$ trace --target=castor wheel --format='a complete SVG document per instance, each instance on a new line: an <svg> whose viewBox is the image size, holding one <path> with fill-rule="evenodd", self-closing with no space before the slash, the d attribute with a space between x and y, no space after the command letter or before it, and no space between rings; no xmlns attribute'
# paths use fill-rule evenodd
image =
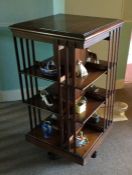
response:
<svg viewBox="0 0 132 175"><path fill-rule="evenodd" d="M95 151L92 155L91 157L94 158L98 157L97 156L97 151Z"/></svg>
<svg viewBox="0 0 132 175"><path fill-rule="evenodd" d="M50 152L48 152L48 158L51 160L56 160L62 158L60 156L54 153Z"/></svg>

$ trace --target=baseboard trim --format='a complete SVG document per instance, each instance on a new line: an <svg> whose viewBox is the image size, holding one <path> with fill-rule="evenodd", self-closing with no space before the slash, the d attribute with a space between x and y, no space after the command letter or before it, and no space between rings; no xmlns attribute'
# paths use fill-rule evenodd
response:
<svg viewBox="0 0 132 175"><path fill-rule="evenodd" d="M15 89L17 90L12 90L0 91L0 102L4 102L13 101L21 100L21 94L19 89Z"/></svg>

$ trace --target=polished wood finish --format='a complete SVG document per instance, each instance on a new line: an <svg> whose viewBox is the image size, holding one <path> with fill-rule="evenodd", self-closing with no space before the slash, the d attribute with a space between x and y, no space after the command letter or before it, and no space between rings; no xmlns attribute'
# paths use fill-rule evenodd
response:
<svg viewBox="0 0 132 175"><path fill-rule="evenodd" d="M32 142L36 145L43 148L44 147L48 150L71 159L72 160L82 165L84 165L88 162L86 160L91 157L91 156L97 148L101 143L104 138L108 133L109 132L104 133L101 131L97 131L93 129L88 129L85 127L84 126L83 131L85 135L89 140L88 144L87 144L83 147L77 148L76 154L72 154L72 149L74 148L71 148L70 152L68 152L65 150L65 146L64 144L64 148L59 147L59 136L57 130L52 137L48 139L44 139L42 131L39 126L35 128L30 131L32 132L27 133L26 138L28 141ZM108 131L110 130L112 126L110 126L108 130ZM102 124L101 127L103 126ZM72 143L72 140L71 141Z"/></svg>
<svg viewBox="0 0 132 175"><path fill-rule="evenodd" d="M12 29L15 30L26 32L39 33L43 35L47 35L55 37L55 36L60 37L58 36L65 38L70 38L83 40L91 35L93 35L106 29L110 31L116 24L118 26L123 23L122 22L121 20L104 18L94 17L82 16L76 15L62 14L58 14L56 15L50 16L43 18L38 19L25 22L17 24L11 26Z"/></svg>
<svg viewBox="0 0 132 175"><path fill-rule="evenodd" d="M81 77L78 78L77 76L75 79L75 88L77 88L81 90L84 90L93 83L104 74L107 72L105 71L101 71L89 68L88 71L89 71L89 75L85 77L79 78Z"/></svg>
<svg viewBox="0 0 132 175"><path fill-rule="evenodd" d="M80 122L81 123L85 124L88 119L89 121L89 119L95 111L96 110L101 106L103 106L101 105L105 102L103 101L97 101L89 97L88 99L88 103L86 111L80 114L76 114L76 121Z"/></svg>
<svg viewBox="0 0 132 175"><path fill-rule="evenodd" d="M60 14L20 23L10 26L13 34L20 83L22 98L23 102L28 104L28 108L30 124L30 129L25 138L30 142L51 152L68 158L82 165L86 164L88 159L95 153L101 143L112 127L113 115L113 109L115 89L116 72L118 53L120 29L123 23L122 20L93 17L74 15L69 15ZM88 102L86 111L80 115L75 112L75 102L85 95L87 88L103 75L106 75L105 99L100 101L87 95ZM107 61L103 61L101 60L99 65L91 63L86 63L85 61L87 57L87 49L91 46L103 40L106 40L109 44ZM45 139L40 126L42 121L41 112L44 109L57 114L58 119L55 125L56 129L50 139ZM35 41L47 42L53 44L53 57L41 62L37 62L36 53L37 48L35 46ZM52 107L47 107L40 97L39 90L38 79L49 80L54 84L46 89L53 96L54 104ZM57 76L51 77L44 75L40 70L40 66L45 64L49 59L54 60L57 67ZM81 60L90 74L88 76L81 78L76 76L75 69L77 60ZM91 116L104 104L104 114L99 123L95 124L90 123ZM86 145L79 148L76 147L76 138L80 131L83 131L85 136L88 137L89 142Z"/></svg>
<svg viewBox="0 0 132 175"><path fill-rule="evenodd" d="M90 65L88 66L87 67L89 74L88 76L84 77L80 78L82 77L76 77L75 82L75 88L82 90L85 90L89 85L95 81L101 76L105 73L106 73L106 69L104 70L100 70L93 68L90 67ZM32 66L21 71L20 71L21 73L30 75L34 77L38 77L44 79L55 81L57 81L57 76L52 76L44 75L38 66L34 65ZM60 81L64 84L65 84L66 75L65 77L64 72L64 71L62 68L61 73ZM71 85L72 81L72 80L70 77L68 84ZM46 64L47 60L39 64Z"/></svg>

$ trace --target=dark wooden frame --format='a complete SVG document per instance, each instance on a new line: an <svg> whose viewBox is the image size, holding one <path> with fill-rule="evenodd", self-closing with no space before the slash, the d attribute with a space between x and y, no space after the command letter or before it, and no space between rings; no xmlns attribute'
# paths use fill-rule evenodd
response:
<svg viewBox="0 0 132 175"><path fill-rule="evenodd" d="M33 28L27 28L27 23L18 24L10 26L13 34L15 50L19 76L20 86L22 97L23 102L28 104L29 117L30 125L30 130L26 137L28 141L33 143L38 146L45 148L50 151L68 158L82 165L86 163L88 158L95 152L111 128L113 120L113 109L115 89L116 73L118 53L119 41L120 30L123 23L121 20L116 20L110 21L108 19L107 25L103 26L103 24L97 31L97 29L93 32L83 35L81 34L75 35L71 33L68 34L66 33L62 35L58 30L56 34L54 31L51 32L34 30ZM48 78L38 73L34 65L36 60L35 49L35 41L48 42L53 44L54 54L54 59L56 63L58 72L58 76L54 79L57 83L58 91L58 109L48 109L43 105L41 105L40 99L37 95L39 91L38 82L38 78L46 79ZM80 84L81 79L77 80L75 75L76 53L77 48L81 50L88 48L96 43L97 43L103 40L107 40L109 44L107 66L107 70L101 71L93 70L93 73L90 78L86 79L85 83ZM87 113L87 115L83 121L77 121L76 118L75 108L76 94L75 88L80 90L83 95L87 88L92 83L103 74L106 74L107 78L106 83L106 100L96 104L93 100L90 107L91 111ZM76 136L81 129L85 130L84 126L89 119L92 115L103 103L105 106L104 117L101 131L93 131L91 132L88 128L88 135L91 140L84 148L76 148ZM56 112L59 116L58 128L57 135L53 138L47 140L43 138L41 130L39 126L42 120L41 109L51 110L52 112ZM61 52L59 48L60 45L64 46L64 66L63 70L65 81L61 80L62 75L61 64L62 66ZM63 86L65 86L65 98L63 95ZM74 19L75 15L67 16ZM107 20L102 18L102 22L103 21ZM67 15L62 15L63 18ZM71 109L71 102L72 104L72 112ZM72 95L70 98L70 93ZM68 20L67 23L68 26Z"/></svg>

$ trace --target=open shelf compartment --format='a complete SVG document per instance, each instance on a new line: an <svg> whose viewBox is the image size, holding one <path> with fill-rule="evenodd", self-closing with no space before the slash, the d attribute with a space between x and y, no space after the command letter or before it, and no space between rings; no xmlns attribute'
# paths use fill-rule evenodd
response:
<svg viewBox="0 0 132 175"><path fill-rule="evenodd" d="M76 121L81 123L83 124L91 117L95 110L96 110L105 102L103 101L97 101L91 98L89 98L88 101L87 109L86 112L84 112L80 114L76 114ZM51 107L47 107L45 104L42 100L40 96L41 95L38 95L34 96L31 98L25 101L25 103L34 107L36 107L40 109L44 109L55 113L59 113L59 107L58 103L59 104L58 100L56 100L54 101L54 105ZM64 110L65 112L65 109Z"/></svg>
<svg viewBox="0 0 132 175"><path fill-rule="evenodd" d="M86 123L89 118L93 115L93 113L103 105L105 101L97 101L91 98L89 98L88 101L88 103L86 111L80 114L76 114L76 121L81 123L84 124Z"/></svg>
<svg viewBox="0 0 132 175"><path fill-rule="evenodd" d="M69 152L65 149L64 148L59 146L59 136L58 132L54 132L53 136L51 138L45 139L43 136L43 134L41 129L39 126L33 129L28 133L26 135L26 140L42 148L46 148L50 151L58 154L62 156L64 156L68 158L70 157L70 159L82 165L86 164L87 163L87 159L91 157L95 150L97 150L98 146L100 145L103 140L103 139L109 131L111 127L111 124L108 129L103 132L92 129L90 129L85 127L81 130L83 131L85 136L88 137L89 142L86 145L79 148L76 148L76 153L73 153L72 147L70 152Z"/></svg>
<svg viewBox="0 0 132 175"><path fill-rule="evenodd" d="M88 76L82 77L76 77L75 80L75 88L82 90L84 90L90 85L104 74L107 72L107 69L103 70L99 70L95 68L92 68L88 66L87 67L89 74ZM21 71L19 72L21 73L35 77L39 77L39 78L53 81L57 81L57 76L50 76L43 74L39 67L36 65L34 65ZM63 68L61 69L62 75L60 79L60 82L63 84L65 84L65 77ZM48 59L47 59L41 62L40 64L46 64L47 62L48 61L53 59L54 58L50 58ZM108 63L106 62L105 62L106 64ZM69 85L70 86L71 82Z"/></svg>

